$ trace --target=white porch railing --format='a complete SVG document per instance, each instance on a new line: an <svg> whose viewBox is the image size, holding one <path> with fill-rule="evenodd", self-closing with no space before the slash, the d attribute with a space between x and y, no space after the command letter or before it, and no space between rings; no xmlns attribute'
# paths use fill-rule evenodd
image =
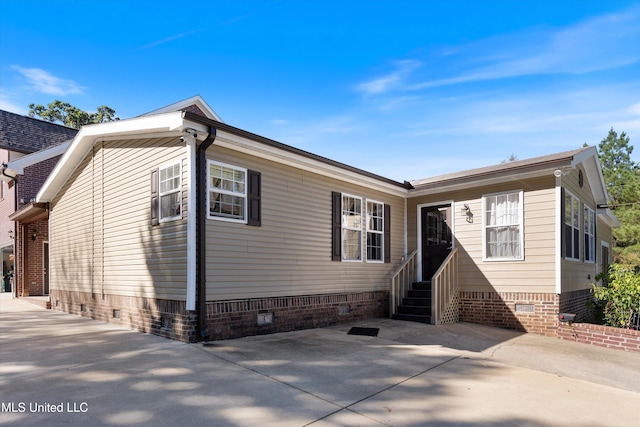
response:
<svg viewBox="0 0 640 427"><path fill-rule="evenodd" d="M389 305L390 303L389 312L391 317L396 313L402 299L406 297L411 286L417 279L417 271L416 258L417 250L413 250L402 263L394 272L391 278L390 298Z"/></svg>
<svg viewBox="0 0 640 427"><path fill-rule="evenodd" d="M459 321L458 263L458 250L454 249L448 256L437 271L432 278L432 324L436 325L450 323L455 323Z"/></svg>

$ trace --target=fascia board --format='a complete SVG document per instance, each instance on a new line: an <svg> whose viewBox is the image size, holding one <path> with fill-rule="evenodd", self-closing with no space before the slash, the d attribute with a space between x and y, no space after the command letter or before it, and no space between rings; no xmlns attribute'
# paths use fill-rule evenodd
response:
<svg viewBox="0 0 640 427"><path fill-rule="evenodd" d="M361 175L351 171L340 168L284 150L268 146L218 129L218 134L215 141L214 146L218 146L290 166L296 168L328 177L341 180L359 185L389 194L405 198L408 194L408 190L373 178Z"/></svg>
<svg viewBox="0 0 640 427"><path fill-rule="evenodd" d="M574 169L578 164L585 162L586 160L595 156L597 157L597 151L595 147L591 146L586 148L583 150L573 155L571 165Z"/></svg>
<svg viewBox="0 0 640 427"><path fill-rule="evenodd" d="M127 137L139 136L151 134L162 134L166 136L167 133L177 132L183 129L185 123L182 117L182 112L172 112L174 113L163 114L132 119L85 126L81 129L73 140L61 159L49 176L36 196L36 203L50 202L71 175L77 166L100 138Z"/></svg>
<svg viewBox="0 0 640 427"><path fill-rule="evenodd" d="M210 119L223 123L225 122L221 119L218 115L204 100L200 95L197 95L192 97L152 111L144 114L143 116L147 116L164 113L171 112L175 112L195 104L199 109L207 114Z"/></svg>
<svg viewBox="0 0 640 427"><path fill-rule="evenodd" d="M417 188L408 192L410 197L416 197L447 192L462 190L472 188L501 184L507 182L520 182L528 179L541 177L546 175L553 176L553 173L556 167L527 171L504 173L498 175L483 177L466 177L465 179L451 180L429 183L427 188Z"/></svg>
<svg viewBox="0 0 640 427"><path fill-rule="evenodd" d="M71 140L68 141L51 148L35 152L8 163L7 168L7 172L11 171L18 175L24 174L24 170L25 168L60 155L62 155L71 144Z"/></svg>
<svg viewBox="0 0 640 427"><path fill-rule="evenodd" d="M597 215L608 225L613 228L617 228L621 226L620 222L613 212L608 208L597 208Z"/></svg>
<svg viewBox="0 0 640 427"><path fill-rule="evenodd" d="M597 153L592 156L582 161L589 183L591 184L592 192L598 204L607 204L609 200L609 197Z"/></svg>

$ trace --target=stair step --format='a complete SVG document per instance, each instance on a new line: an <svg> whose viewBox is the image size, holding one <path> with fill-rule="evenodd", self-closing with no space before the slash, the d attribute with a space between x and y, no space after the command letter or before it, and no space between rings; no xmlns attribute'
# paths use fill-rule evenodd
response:
<svg viewBox="0 0 640 427"><path fill-rule="evenodd" d="M431 316L431 307L421 306L414 306L402 305L397 307L397 313L400 314L418 315L427 316Z"/></svg>
<svg viewBox="0 0 640 427"><path fill-rule="evenodd" d="M402 303L402 305L409 306L414 306L431 307L431 298L418 298L406 297L408 298L403 298Z"/></svg>
<svg viewBox="0 0 640 427"><path fill-rule="evenodd" d="M431 298L431 291L429 290L409 290L407 296L411 298Z"/></svg>
<svg viewBox="0 0 640 427"><path fill-rule="evenodd" d="M421 282L416 282L412 283L412 290L426 290L431 291L431 281L423 281Z"/></svg>
<svg viewBox="0 0 640 427"><path fill-rule="evenodd" d="M411 321L430 324L431 322L431 316L416 315L404 314L394 314L392 319L398 320Z"/></svg>

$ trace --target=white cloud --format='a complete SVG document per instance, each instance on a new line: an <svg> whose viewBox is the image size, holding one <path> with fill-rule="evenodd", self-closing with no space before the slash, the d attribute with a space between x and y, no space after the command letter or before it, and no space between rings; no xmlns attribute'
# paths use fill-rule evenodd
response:
<svg viewBox="0 0 640 427"><path fill-rule="evenodd" d="M628 108L628 112L633 115L640 115L640 102L639 102L632 105Z"/></svg>
<svg viewBox="0 0 640 427"><path fill-rule="evenodd" d="M509 77L559 73L576 74L616 68L640 62L640 50L629 48L636 45L640 37L640 8L634 7L622 13L605 15L581 22L562 29L551 30L536 29L486 39L451 50L455 53L439 59L453 62L453 68L462 70L452 77L431 79L412 85L407 89L417 90L469 82L499 79Z"/></svg>
<svg viewBox="0 0 640 427"><path fill-rule="evenodd" d="M195 33L197 33L201 30L192 30L188 31L171 36L165 38L148 44L143 46L139 48L141 50L150 48L166 43L182 38Z"/></svg>
<svg viewBox="0 0 640 427"><path fill-rule="evenodd" d="M275 119L270 121L271 124L279 126L286 125L290 123L288 120L284 119Z"/></svg>
<svg viewBox="0 0 640 427"><path fill-rule="evenodd" d="M374 79L367 82L361 83L356 86L356 90L369 94L378 94L386 92L401 85L404 79L414 70L420 67L422 63L416 60L403 60L394 62L395 70L385 76Z"/></svg>
<svg viewBox="0 0 640 427"><path fill-rule="evenodd" d="M44 70L37 68L23 68L19 66L14 66L11 68L23 75L30 89L34 90L41 93L52 95L82 94L84 88L72 80L63 79L55 76Z"/></svg>

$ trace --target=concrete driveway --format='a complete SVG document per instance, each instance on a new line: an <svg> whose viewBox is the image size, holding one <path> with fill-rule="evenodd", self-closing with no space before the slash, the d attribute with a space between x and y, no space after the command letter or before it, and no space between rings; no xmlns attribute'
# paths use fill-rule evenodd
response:
<svg viewBox="0 0 640 427"><path fill-rule="evenodd" d="M640 355L464 323L438 327L414 323L380 319L341 326L200 344L186 344L51 310L47 310L0 293L0 425L135 425L284 426L464 426L487 425L514 426L636 426L640 418ZM379 328L378 337L346 334L352 326Z"/></svg>

